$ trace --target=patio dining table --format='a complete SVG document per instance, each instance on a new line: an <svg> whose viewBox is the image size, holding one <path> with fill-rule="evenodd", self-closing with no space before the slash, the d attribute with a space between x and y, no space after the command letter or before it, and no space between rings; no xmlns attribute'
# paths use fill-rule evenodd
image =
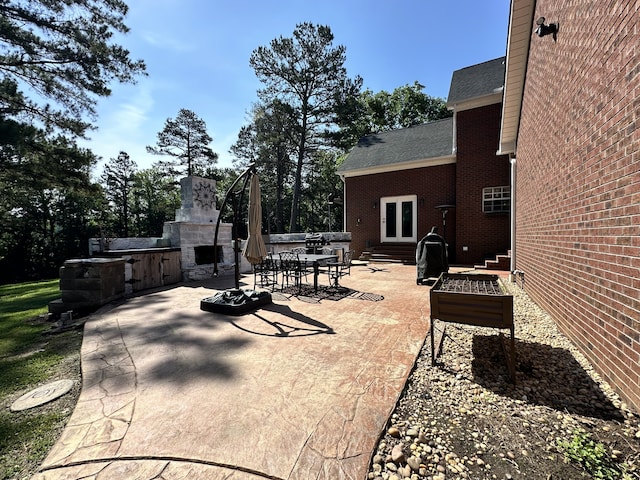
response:
<svg viewBox="0 0 640 480"><path fill-rule="evenodd" d="M314 291L318 291L318 278L320 270L321 263L338 259L337 255L333 254L320 254L304 253L300 253L298 256L299 261L305 265L313 265L314 281Z"/></svg>

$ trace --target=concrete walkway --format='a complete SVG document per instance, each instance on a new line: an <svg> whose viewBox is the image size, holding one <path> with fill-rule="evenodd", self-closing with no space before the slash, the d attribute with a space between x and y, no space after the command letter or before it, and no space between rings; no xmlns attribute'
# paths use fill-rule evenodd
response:
<svg viewBox="0 0 640 480"><path fill-rule="evenodd" d="M429 330L429 286L416 286L416 267L391 264L353 266L351 276L343 278L343 285L353 290L349 295L324 298L273 293L274 304L244 316L230 317L200 310L200 300L234 284L230 277L148 293L95 313L86 324L82 352L83 385L79 401L62 436L47 457L34 479L231 479L235 480L278 479L364 479L372 454ZM245 276L242 281L252 288L253 276Z"/></svg>

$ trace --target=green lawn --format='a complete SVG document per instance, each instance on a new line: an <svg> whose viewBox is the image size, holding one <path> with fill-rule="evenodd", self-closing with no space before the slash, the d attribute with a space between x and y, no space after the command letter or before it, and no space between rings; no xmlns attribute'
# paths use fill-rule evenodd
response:
<svg viewBox="0 0 640 480"><path fill-rule="evenodd" d="M34 473L61 432L74 406L80 386L78 381L71 393L47 405L20 412L10 412L9 407L19 396L44 383L62 378L79 379L79 351L82 337L81 331L73 330L54 335L47 335L53 326L40 320L39 316L47 312L49 302L60 297L59 280L51 280L8 285L0 285L0 403L2 407L0 411L0 479L28 478Z"/></svg>

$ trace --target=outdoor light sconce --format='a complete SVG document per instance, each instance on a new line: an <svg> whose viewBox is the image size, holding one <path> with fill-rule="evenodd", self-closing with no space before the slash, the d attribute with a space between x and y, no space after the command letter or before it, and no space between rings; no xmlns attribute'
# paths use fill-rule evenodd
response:
<svg viewBox="0 0 640 480"><path fill-rule="evenodd" d="M377 207L377 202L375 201L373 202L372 203L372 209L376 209Z"/></svg>
<svg viewBox="0 0 640 480"><path fill-rule="evenodd" d="M538 28L534 31L539 37L543 37L547 35L552 34L555 42L557 38L557 34L559 27L559 23L550 23L549 25L545 25L545 21L546 21L545 17L540 17L536 22Z"/></svg>

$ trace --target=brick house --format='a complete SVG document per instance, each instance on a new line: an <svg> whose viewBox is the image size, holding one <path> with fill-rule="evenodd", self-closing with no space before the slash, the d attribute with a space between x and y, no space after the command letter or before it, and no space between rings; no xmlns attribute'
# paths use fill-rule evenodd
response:
<svg viewBox="0 0 640 480"><path fill-rule="evenodd" d="M470 265L507 253L510 246L509 211L510 172L508 155L496 156L499 139L505 61L504 57L458 70L453 73L447 104L453 112L453 117L417 126L362 137L337 171L344 180L345 230L351 232L351 246L357 255L367 252L410 262L415 256L416 243L435 225L448 242L450 261Z"/></svg>
<svg viewBox="0 0 640 480"><path fill-rule="evenodd" d="M636 409L640 409L640 33L640 13L637 0L613 0L606 2L595 0L512 0L507 49L505 84L499 152L510 155L513 163L513 190L515 194L513 266L524 273L526 292L548 312L605 379ZM546 24L559 23L558 35L537 36L536 19L546 17Z"/></svg>

